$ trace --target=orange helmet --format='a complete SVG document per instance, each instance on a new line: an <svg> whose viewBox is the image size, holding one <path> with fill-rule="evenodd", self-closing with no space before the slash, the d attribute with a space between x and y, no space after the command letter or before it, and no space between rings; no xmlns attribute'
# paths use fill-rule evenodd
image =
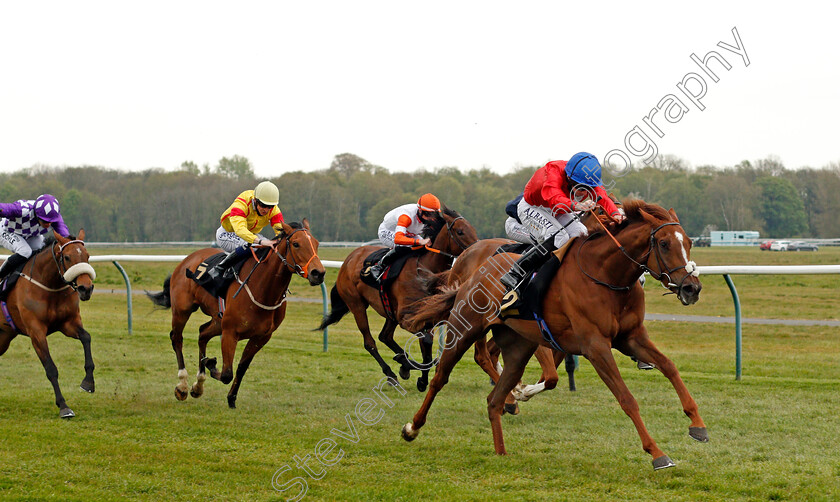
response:
<svg viewBox="0 0 840 502"><path fill-rule="evenodd" d="M419 198L418 203L418 209L424 211L440 211L441 204L438 198L434 195L430 193L426 193Z"/></svg>

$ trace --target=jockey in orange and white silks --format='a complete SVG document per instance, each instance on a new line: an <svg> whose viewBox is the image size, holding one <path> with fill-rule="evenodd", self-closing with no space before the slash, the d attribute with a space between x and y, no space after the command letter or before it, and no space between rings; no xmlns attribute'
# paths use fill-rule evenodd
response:
<svg viewBox="0 0 840 502"><path fill-rule="evenodd" d="M420 236L424 226L438 216L441 208L441 203L435 195L428 193L421 196L417 203L406 204L398 207L388 212L379 227L378 234L381 243L392 249L378 263L371 268L371 273L378 279L384 270L398 254L409 250L414 246L426 246L431 244L430 239Z"/></svg>
<svg viewBox="0 0 840 502"><path fill-rule="evenodd" d="M271 245L272 241L259 233L266 226L271 225L276 236L283 230L283 215L277 205L279 201L279 189L272 183L268 181L263 181L253 190L247 190L238 195L234 201L221 215L221 225L216 232L216 244L229 255L224 260L208 271L211 277L216 277L224 273L225 269L240 258L246 255L251 244L264 245Z"/></svg>
<svg viewBox="0 0 840 502"><path fill-rule="evenodd" d="M70 233L61 215L57 198L49 194L42 194L34 200L19 200L12 203L0 203L0 244L13 252L0 269L0 279L19 265L26 262L32 255L34 251L43 247L45 234L53 230L63 237L67 237Z"/></svg>

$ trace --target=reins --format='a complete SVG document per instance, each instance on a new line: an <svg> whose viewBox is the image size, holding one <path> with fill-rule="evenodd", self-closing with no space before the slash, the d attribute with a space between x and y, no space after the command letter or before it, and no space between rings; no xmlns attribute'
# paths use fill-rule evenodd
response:
<svg viewBox="0 0 840 502"><path fill-rule="evenodd" d="M290 261L287 257L291 247L291 237L299 231L303 231L310 243L310 247L314 250L311 239L311 235L304 228L299 228L290 233L283 236L282 241L285 241L285 249L282 255L275 247L272 251L281 261L284 266L291 272L296 274L305 279L308 278L307 268L313 259L318 258L317 253L313 252L313 254L310 258L302 267L295 262L293 254ZM273 306L267 306L257 301L254 296L247 283L253 273L259 265L266 261L260 260L256 253L255 249L252 245L251 252L253 257L256 262L244 280L240 279L238 275L234 273L237 281L240 285L232 298L236 298L240 291L244 288L252 302L259 307L268 310L274 310L280 307L287 300L285 291L279 303Z"/></svg>

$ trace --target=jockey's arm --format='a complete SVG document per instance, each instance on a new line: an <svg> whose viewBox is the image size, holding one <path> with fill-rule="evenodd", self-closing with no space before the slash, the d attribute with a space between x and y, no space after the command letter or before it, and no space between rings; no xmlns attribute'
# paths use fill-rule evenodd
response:
<svg viewBox="0 0 840 502"><path fill-rule="evenodd" d="M0 217L10 218L17 218L22 216L22 208L19 202L12 203L0 203Z"/></svg>
<svg viewBox="0 0 840 502"><path fill-rule="evenodd" d="M399 216L395 232L394 241L394 245L413 246L418 245L418 238L406 235L407 228L411 223L411 217L405 213Z"/></svg>
<svg viewBox="0 0 840 502"><path fill-rule="evenodd" d="M594 190L597 196L597 202L605 211L605 212L611 216L615 216L615 215L620 213L618 209L606 192L602 185L594 188Z"/></svg>
<svg viewBox="0 0 840 502"><path fill-rule="evenodd" d="M52 227L57 233L63 237L69 237L70 233L68 228L63 220L63 218L59 215L58 221L52 223Z"/></svg>
<svg viewBox="0 0 840 502"><path fill-rule="evenodd" d="M230 223L236 235L243 239L248 243L253 244L257 238L257 235L251 232L248 228L246 217L240 215L232 214L229 218Z"/></svg>

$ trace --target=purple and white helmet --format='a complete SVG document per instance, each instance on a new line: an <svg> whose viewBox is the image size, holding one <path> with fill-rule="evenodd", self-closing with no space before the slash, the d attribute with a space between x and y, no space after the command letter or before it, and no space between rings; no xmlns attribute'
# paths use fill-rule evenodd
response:
<svg viewBox="0 0 840 502"><path fill-rule="evenodd" d="M53 223L59 221L61 218L59 210L59 204L56 198L49 194L43 194L36 199L34 209L36 215L39 219Z"/></svg>

